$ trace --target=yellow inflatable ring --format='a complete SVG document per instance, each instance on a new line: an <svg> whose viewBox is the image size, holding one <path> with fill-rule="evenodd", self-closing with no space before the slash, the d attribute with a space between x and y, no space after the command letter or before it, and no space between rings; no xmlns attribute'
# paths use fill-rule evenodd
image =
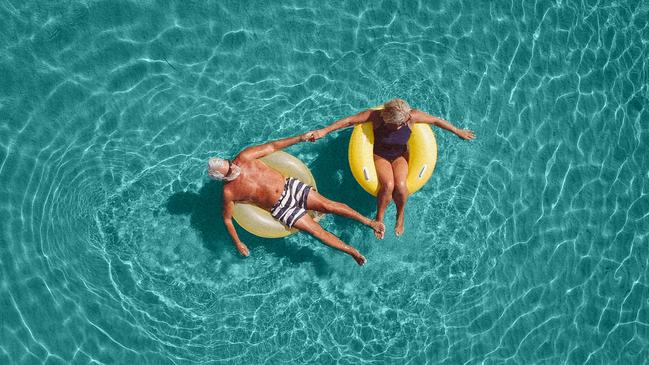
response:
<svg viewBox="0 0 649 365"><path fill-rule="evenodd" d="M434 133L428 124L417 123L413 126L411 136L408 142L409 158L408 164L407 187L410 195L419 190L428 180L432 174L436 165L437 157L437 146ZM369 193L376 196L379 189L378 179L374 163L373 154L374 137L373 126L371 122L366 122L355 126L349 142L348 159L353 176L362 187Z"/></svg>
<svg viewBox="0 0 649 365"><path fill-rule="evenodd" d="M252 204L236 203L233 210L233 217L242 228L255 235L267 238L277 238L284 237L297 232L297 229L289 229L271 216L270 212ZM282 151L278 151L260 159L264 164L277 171L284 176L297 178L303 182L316 188L316 184L315 180L307 166L294 156ZM311 211L307 213L317 220L321 219L321 214Z"/></svg>

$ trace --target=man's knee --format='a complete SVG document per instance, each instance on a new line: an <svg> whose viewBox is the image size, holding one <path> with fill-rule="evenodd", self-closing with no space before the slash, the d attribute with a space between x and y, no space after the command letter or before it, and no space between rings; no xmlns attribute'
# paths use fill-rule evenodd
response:
<svg viewBox="0 0 649 365"><path fill-rule="evenodd" d="M331 201L329 201L325 206L325 210L332 213L341 211L348 207L347 206L347 205L343 203Z"/></svg>
<svg viewBox="0 0 649 365"><path fill-rule="evenodd" d="M323 230L321 226L317 222L313 221L308 221L307 214L297 221L293 228L296 228L313 236L317 237L321 235Z"/></svg>
<svg viewBox="0 0 649 365"><path fill-rule="evenodd" d="M310 233L312 236L321 241L327 242L331 240L332 238L331 239L332 234L323 228L317 223L314 223L318 225L316 229L313 229Z"/></svg>

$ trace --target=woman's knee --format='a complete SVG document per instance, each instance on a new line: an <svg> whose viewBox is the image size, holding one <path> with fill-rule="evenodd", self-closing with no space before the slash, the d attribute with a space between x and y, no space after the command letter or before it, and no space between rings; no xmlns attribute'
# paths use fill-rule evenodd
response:
<svg viewBox="0 0 649 365"><path fill-rule="evenodd" d="M397 181L395 185L395 191L400 194L405 195L409 194L408 193L407 184L405 181Z"/></svg>
<svg viewBox="0 0 649 365"><path fill-rule="evenodd" d="M393 181L386 181L388 182L381 183L380 186L380 191L385 193L387 194L391 194L394 190L395 185Z"/></svg>

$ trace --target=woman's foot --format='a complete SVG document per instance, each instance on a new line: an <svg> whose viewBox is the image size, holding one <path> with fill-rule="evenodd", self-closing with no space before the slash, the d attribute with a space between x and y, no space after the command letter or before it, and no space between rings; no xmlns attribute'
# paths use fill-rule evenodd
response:
<svg viewBox="0 0 649 365"><path fill-rule="evenodd" d="M376 220L377 221L373 221L369 224L374 231L375 236L379 239L383 239L384 238L385 230L385 226L383 222Z"/></svg>
<svg viewBox="0 0 649 365"><path fill-rule="evenodd" d="M405 221L403 212L402 214L398 214L397 217L395 227L395 234L397 237L402 235L404 231L404 219Z"/></svg>

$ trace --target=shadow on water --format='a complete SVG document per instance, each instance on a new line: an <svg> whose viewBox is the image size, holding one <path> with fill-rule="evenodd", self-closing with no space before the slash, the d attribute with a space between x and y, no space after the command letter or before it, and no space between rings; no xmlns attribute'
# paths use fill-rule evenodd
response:
<svg viewBox="0 0 649 365"><path fill-rule="evenodd" d="M225 254L226 250L236 251L221 219L222 199L222 183L214 181L209 181L200 188L198 192L178 192L170 196L166 203L166 208L169 213L175 215L190 215L190 225L198 231L205 247L219 256ZM255 236L237 226L237 231L241 240L253 251L257 246L263 246L265 251L269 252L281 258L286 258L293 264L312 263L318 276L328 275L331 270L326 260L309 247L296 246L284 239L267 239ZM308 237L309 244L321 244L314 238Z"/></svg>
<svg viewBox="0 0 649 365"><path fill-rule="evenodd" d="M228 234L221 220L221 213L222 189L219 183L212 181L202 186L198 193L194 192L178 192L169 197L166 203L166 209L170 214L179 215L190 215L190 223L192 227L198 231L205 247L210 250L218 254L222 254L225 248L225 244L229 243Z"/></svg>

